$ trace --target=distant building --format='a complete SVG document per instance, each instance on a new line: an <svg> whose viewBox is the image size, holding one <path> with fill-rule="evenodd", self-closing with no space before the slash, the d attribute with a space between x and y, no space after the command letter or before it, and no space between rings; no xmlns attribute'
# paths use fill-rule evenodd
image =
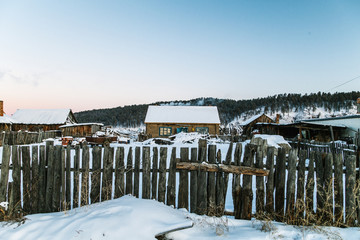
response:
<svg viewBox="0 0 360 240"><path fill-rule="evenodd" d="M69 124L58 127L60 128L62 132L62 136L82 137L92 136L94 134L98 131L102 130L101 129L104 125L101 123L80 123L76 124Z"/></svg>
<svg viewBox="0 0 360 240"><path fill-rule="evenodd" d="M7 116L4 112L3 107L3 101L0 100L0 131L10 131L11 129L12 124L12 120L11 117Z"/></svg>
<svg viewBox="0 0 360 240"><path fill-rule="evenodd" d="M251 132L252 134L253 130L257 129L256 126L257 123L275 123L275 121L265 114L263 113L254 116L241 123L240 126L242 127L243 131L242 135L246 136L247 137L251 137Z"/></svg>
<svg viewBox="0 0 360 240"><path fill-rule="evenodd" d="M61 125L78 123L77 122L74 115L70 109L18 109L12 116L13 121L12 128L13 131L25 130L30 131L43 131L58 130Z"/></svg>
<svg viewBox="0 0 360 240"><path fill-rule="evenodd" d="M197 132L205 134L215 135L219 134L220 120L217 107L211 106L149 106L145 119L146 129L146 134L150 137L167 137L182 132Z"/></svg>

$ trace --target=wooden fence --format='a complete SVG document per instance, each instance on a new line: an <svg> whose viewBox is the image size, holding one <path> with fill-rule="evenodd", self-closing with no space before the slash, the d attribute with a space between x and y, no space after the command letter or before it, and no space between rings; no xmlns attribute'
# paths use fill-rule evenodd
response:
<svg viewBox="0 0 360 240"><path fill-rule="evenodd" d="M28 144L41 143L44 139L53 138L61 136L61 131L54 130L54 131L39 132L17 131L4 131L0 132L0 146L5 145L21 145Z"/></svg>
<svg viewBox="0 0 360 240"><path fill-rule="evenodd" d="M129 147L126 157L124 147L102 147L94 146L91 152L88 145L78 146L73 150L69 147L53 146L52 142L47 142L47 145L21 146L3 146L0 182L0 202L9 201L11 214L23 214L61 211L115 198L128 194L145 199L154 199L179 208L186 208L191 212L213 216L224 216L228 185L231 187L234 209L233 213L236 219L251 219L254 215L291 223L298 223L302 221L352 226L360 220L359 203L359 174L356 168L356 157L351 151L345 154L317 152L312 152L292 150L288 152L284 149L248 144L243 147L243 143L231 144L226 154L216 149L216 145L201 145L197 148L180 148L180 158L176 158L176 148L159 147ZM13 181L9 182L10 173ZM228 171L227 166L233 169Z"/></svg>

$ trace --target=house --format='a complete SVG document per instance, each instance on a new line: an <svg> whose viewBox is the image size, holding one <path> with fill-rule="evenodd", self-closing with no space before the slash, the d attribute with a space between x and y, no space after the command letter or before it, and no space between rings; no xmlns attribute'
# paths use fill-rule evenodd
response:
<svg viewBox="0 0 360 240"><path fill-rule="evenodd" d="M0 100L0 131L10 131L11 129L12 124L12 120L11 117L7 116L4 112L3 107L3 101Z"/></svg>
<svg viewBox="0 0 360 240"><path fill-rule="evenodd" d="M77 124L70 124L64 125L59 127L62 133L62 137L63 136L82 137L91 136L96 133L96 132L101 130L101 129L104 125L100 123L79 123Z"/></svg>
<svg viewBox="0 0 360 240"><path fill-rule="evenodd" d="M146 133L148 137L167 137L182 132L197 132L205 134L215 135L219 134L220 120L217 107L213 106L149 106L148 109L145 120L146 128Z"/></svg>
<svg viewBox="0 0 360 240"><path fill-rule="evenodd" d="M275 123L275 121L265 114L263 113L261 114L255 115L252 117L241 123L240 126L241 126L243 130L242 134L247 137L250 137L252 132L256 129L256 124L259 123ZM277 120L278 118L280 116L277 116Z"/></svg>
<svg viewBox="0 0 360 240"><path fill-rule="evenodd" d="M32 131L44 131L59 130L59 127L66 124L72 124L77 123L74 115L70 109L19 109L11 116L14 121L12 125L12 130L15 131L23 130Z"/></svg>

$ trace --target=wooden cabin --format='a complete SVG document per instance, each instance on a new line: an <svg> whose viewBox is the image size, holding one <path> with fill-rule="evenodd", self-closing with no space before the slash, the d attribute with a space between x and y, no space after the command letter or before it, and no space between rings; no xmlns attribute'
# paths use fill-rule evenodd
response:
<svg viewBox="0 0 360 240"><path fill-rule="evenodd" d="M13 122L9 116L5 115L3 108L3 102L4 101L0 100L0 131L11 131L12 122Z"/></svg>
<svg viewBox="0 0 360 240"><path fill-rule="evenodd" d="M256 129L256 124L259 123L275 123L275 121L265 114L263 113L254 116L248 119L240 124L243 129L243 131L242 135L247 136L245 137L249 138L251 137L251 133Z"/></svg>
<svg viewBox="0 0 360 240"><path fill-rule="evenodd" d="M160 137L167 137L182 132L198 132L203 134L218 135L220 126L220 120L217 107L211 106L149 106L145 120L147 136L151 138Z"/></svg>
<svg viewBox="0 0 360 240"><path fill-rule="evenodd" d="M67 136L78 137L82 137L91 136L96 133L96 132L101 130L101 129L104 125L100 123L80 123L78 124L71 124L65 125L58 127L61 129L62 135L63 137Z"/></svg>
<svg viewBox="0 0 360 240"><path fill-rule="evenodd" d="M12 130L15 131L23 130L30 131L44 131L59 130L62 125L68 124L72 124L77 123L74 115L70 109L18 109L12 116L13 121Z"/></svg>

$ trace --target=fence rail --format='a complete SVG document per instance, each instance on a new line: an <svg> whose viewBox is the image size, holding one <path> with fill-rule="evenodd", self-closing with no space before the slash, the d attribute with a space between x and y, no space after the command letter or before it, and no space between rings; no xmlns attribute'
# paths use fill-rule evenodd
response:
<svg viewBox="0 0 360 240"><path fill-rule="evenodd" d="M90 149L88 145L78 146L73 149L59 145L55 146L48 141L46 145L20 146L3 146L0 182L0 202L8 201L12 215L60 211L115 198L128 194L145 199L154 199L179 208L186 208L191 212L213 216L221 216L225 214L225 203L229 186L231 191L234 209L233 215L239 219L249 219L255 215L260 218L265 217L295 224L301 222L352 226L360 220L359 202L360 198L359 172L356 168L356 157L353 152L333 153L292 149L288 151L281 148L268 147L263 144L258 145L238 143L230 144L226 153L221 152L216 145L199 144L197 148L180 148L180 159L176 155L177 149L173 147L148 147L130 146L126 152L124 147L95 146ZM226 166L235 169L255 169L266 174L254 176L225 171L221 166ZM209 172L207 168L217 166L214 171Z"/></svg>

